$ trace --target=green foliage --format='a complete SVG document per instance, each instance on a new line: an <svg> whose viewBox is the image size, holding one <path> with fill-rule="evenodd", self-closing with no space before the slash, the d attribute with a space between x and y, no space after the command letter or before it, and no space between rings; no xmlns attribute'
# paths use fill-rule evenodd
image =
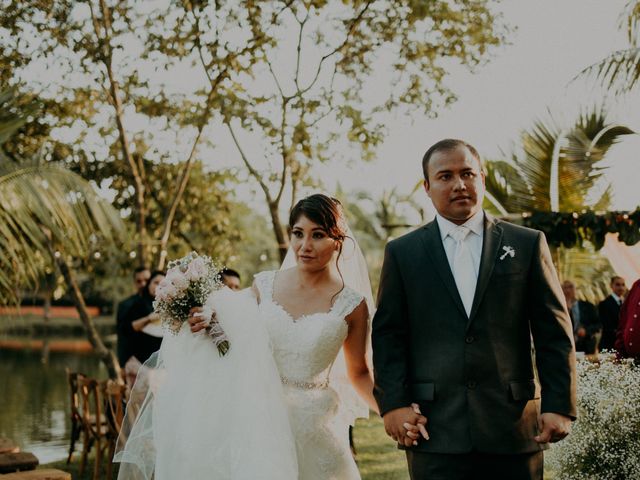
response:
<svg viewBox="0 0 640 480"><path fill-rule="evenodd" d="M596 250L600 250L604 245L606 233L617 233L619 241L623 242L627 245L634 245L640 241L640 207L632 212L613 211L605 213L599 213L585 210L580 213L548 212L538 212L524 215L522 221L523 225L544 231L548 242L552 246L562 246L566 248L582 247L586 244L592 245Z"/></svg>
<svg viewBox="0 0 640 480"><path fill-rule="evenodd" d="M361 158L371 159L385 132L380 113L403 105L432 115L456 98L446 85L448 68L452 62L473 67L483 62L492 48L502 43L508 30L494 9L495 0L378 1L368 0L277 1L257 2L250 0L206 2L166 1L160 4L133 1L3 0L0 9L0 77L43 99L45 115L32 120L8 151L35 151L50 134L55 138L50 158L62 158L86 174L94 165L119 161L132 174L132 219L137 217L136 240L150 246L157 237L144 231L150 192L144 187L150 165L181 161L189 181L189 161L205 142L204 128L222 123L263 139L261 159L249 158L242 146L253 140L234 134L247 169L263 190L279 245L287 244L277 212L287 185L294 201L298 188L311 180L311 164L344 154L345 144ZM180 202L180 187L164 188ZM390 72L392 77L378 79L380 71ZM162 234L173 225L170 214ZM99 183L109 177L89 177ZM370 95L374 89L385 94Z"/></svg>

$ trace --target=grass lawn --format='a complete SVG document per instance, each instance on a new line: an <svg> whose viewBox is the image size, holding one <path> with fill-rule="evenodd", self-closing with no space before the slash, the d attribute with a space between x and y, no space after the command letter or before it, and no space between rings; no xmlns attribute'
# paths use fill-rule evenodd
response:
<svg viewBox="0 0 640 480"><path fill-rule="evenodd" d="M357 452L357 461L363 480L409 480L404 453L396 448L396 443L386 436L381 419L372 414L369 420L358 420L354 432L354 436ZM68 466L64 460L40 467L55 468L70 472L74 480L91 480L93 471L93 457L89 458L84 476L80 477L78 473L80 455L75 453L73 462ZM545 480L552 480L553 476L545 472ZM114 465L114 479L117 475L117 465Z"/></svg>
<svg viewBox="0 0 640 480"><path fill-rule="evenodd" d="M354 431L354 441L357 452L357 461L363 480L408 480L409 476L407 472L405 456L404 452L397 449L396 443L386 435L381 418L372 413L369 420L358 420Z"/></svg>

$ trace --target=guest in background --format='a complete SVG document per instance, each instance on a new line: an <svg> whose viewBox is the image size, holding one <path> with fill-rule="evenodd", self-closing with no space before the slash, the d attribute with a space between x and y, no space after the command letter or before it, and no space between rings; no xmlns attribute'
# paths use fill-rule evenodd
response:
<svg viewBox="0 0 640 480"><path fill-rule="evenodd" d="M576 288L574 283L569 280L565 280L562 284L562 288L566 301L573 327L576 351L588 354L596 353L597 341L597 335L600 333L602 326L598 317L598 313L596 307L588 301L578 300L576 296Z"/></svg>
<svg viewBox="0 0 640 480"><path fill-rule="evenodd" d="M232 269L228 268L223 268L220 273L222 281L226 286L232 290L240 290L240 283L241 279L240 274L236 271Z"/></svg>
<svg viewBox="0 0 640 480"><path fill-rule="evenodd" d="M121 327L123 332L128 338L128 347L119 360L123 367L131 357L135 357L140 363L144 363L152 354L160 348L162 338L150 335L144 332L143 329L152 322L160 320L158 316L153 310L153 302L155 298L156 289L158 285L165 277L165 273L161 271L155 271L150 274L150 277L141 295L137 297L132 305L123 319Z"/></svg>
<svg viewBox="0 0 640 480"><path fill-rule="evenodd" d="M119 303L117 309L116 319L117 325L117 354L120 365L124 366L129 357L131 339L129 333L129 329L125 328L125 324L130 323L128 315L131 308L142 295L150 276L150 272L147 267L141 266L134 270L133 279L135 293Z"/></svg>
<svg viewBox="0 0 640 480"><path fill-rule="evenodd" d="M598 304L598 308L599 318L602 325L602 334L599 346L599 350L613 350L616 337L616 331L618 327L619 321L620 308L623 302L626 289L625 280L619 276L613 276L610 283L611 294Z"/></svg>

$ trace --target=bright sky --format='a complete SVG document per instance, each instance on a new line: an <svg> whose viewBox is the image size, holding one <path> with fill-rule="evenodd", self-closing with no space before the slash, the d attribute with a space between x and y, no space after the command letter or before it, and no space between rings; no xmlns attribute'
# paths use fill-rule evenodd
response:
<svg viewBox="0 0 640 480"><path fill-rule="evenodd" d="M507 150L522 129L530 127L536 119L546 119L548 107L559 121L565 118L571 121L579 109L602 103L603 93L580 82L570 83L571 79L584 68L617 49L626 47L625 36L618 28L618 19L627 0L503 0L502 7L506 21L518 29L510 36L510 44L499 50L492 61L474 74L461 70L450 78L449 84L460 99L435 120L417 115L393 118L388 125L389 136L379 150L378 159L372 164L355 163L351 166L333 165L314 170L330 190L338 181L347 189L363 189L375 194L397 187L400 193L409 193L420 177L420 159L429 145L442 138L449 137L463 138L475 145L484 156L497 158L501 148ZM609 160L613 166L606 172L614 187L614 209L633 209L640 204L636 162L640 148L640 136L633 136L611 150ZM611 111L610 120L627 125L640 132L640 103L637 95L618 103ZM219 144L219 151L232 163L239 160L231 147Z"/></svg>
<svg viewBox="0 0 640 480"><path fill-rule="evenodd" d="M550 108L555 117L572 119L579 108L597 104L602 97L602 92L588 89L579 82L568 84L578 72L614 50L625 46L625 37L617 28L619 15L627 0L504 0L503 9L506 20L518 30L511 36L511 44L504 47L491 62L475 74L463 72L451 78L451 86L458 94L460 100L436 119L418 118L400 118L389 127L390 134L380 150L379 158L373 167L359 166L351 171L352 186L366 188L391 188L397 184L401 191L409 192L420 176L420 158L429 145L444 137L462 137L476 146L485 157L494 157L518 138L519 131L530 126L537 118L546 118L546 108ZM614 187L614 209L632 209L640 205L640 195L638 169L634 162L639 161L640 137L632 136L611 150L609 160L612 166L606 173ZM627 124L636 131L640 131L640 103L636 95L615 106L610 115L611 121Z"/></svg>

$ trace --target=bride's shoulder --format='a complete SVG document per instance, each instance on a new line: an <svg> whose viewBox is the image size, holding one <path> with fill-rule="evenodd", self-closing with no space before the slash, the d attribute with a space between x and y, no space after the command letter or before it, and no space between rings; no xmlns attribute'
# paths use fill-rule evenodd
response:
<svg viewBox="0 0 640 480"><path fill-rule="evenodd" d="M265 270L254 274L254 282L259 279L275 276L276 270Z"/></svg>
<svg viewBox="0 0 640 480"><path fill-rule="evenodd" d="M344 318L349 317L350 315L359 311L363 308L367 308L365 299L363 295L347 285L341 292L336 303L338 302L337 309Z"/></svg>
<svg viewBox="0 0 640 480"><path fill-rule="evenodd" d="M264 297L270 291L276 272L275 270L268 270L259 272L254 275L254 280L252 284L251 289L260 304L260 299Z"/></svg>

